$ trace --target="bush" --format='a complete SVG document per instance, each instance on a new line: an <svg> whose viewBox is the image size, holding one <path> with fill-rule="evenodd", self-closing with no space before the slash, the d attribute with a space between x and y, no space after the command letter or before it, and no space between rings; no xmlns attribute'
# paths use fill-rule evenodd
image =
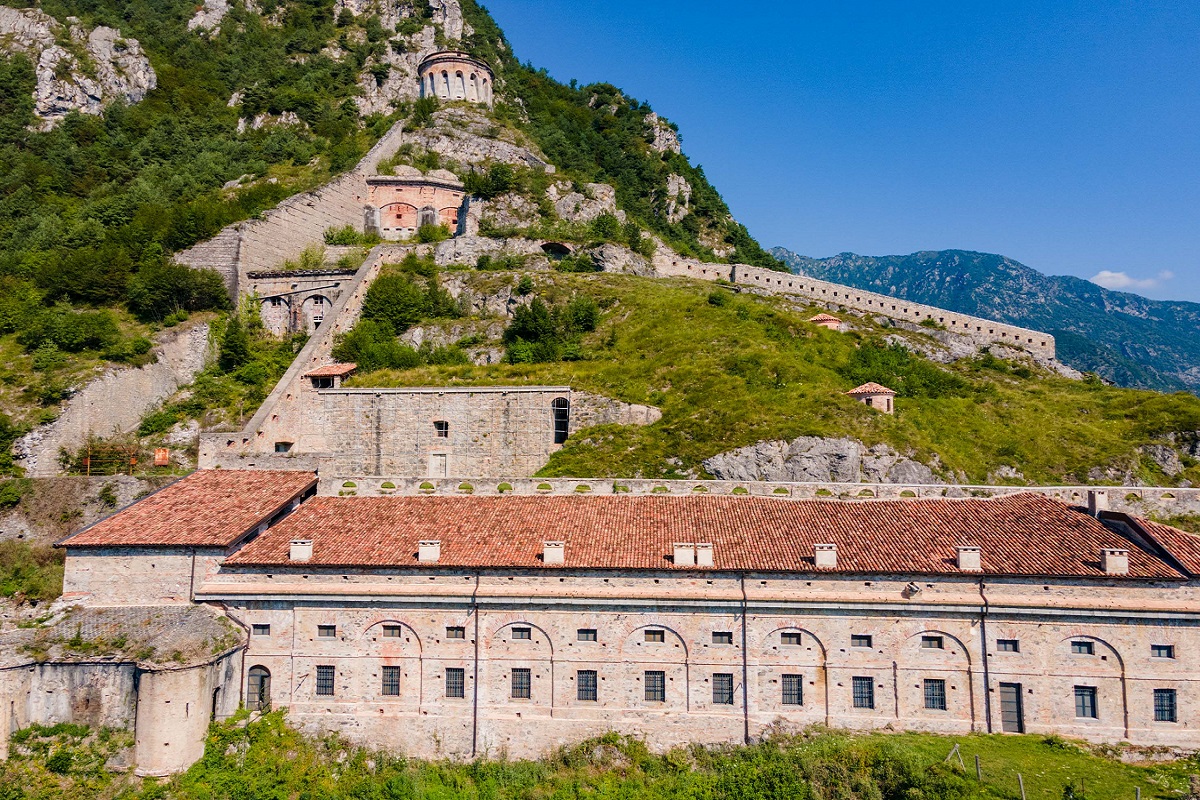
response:
<svg viewBox="0 0 1200 800"><path fill-rule="evenodd" d="M452 238L452 233L446 225L440 224L427 224L419 227L417 232L416 239L418 243L426 244L431 243L437 243Z"/></svg>
<svg viewBox="0 0 1200 800"><path fill-rule="evenodd" d="M232 307L223 279L214 270L194 269L168 261L145 265L129 279L127 290L128 304L131 311L143 321L160 321L173 314L209 310L227 310Z"/></svg>
<svg viewBox="0 0 1200 800"><path fill-rule="evenodd" d="M867 343L853 352L848 362L837 371L854 384L876 382L896 390L899 396L932 398L962 396L969 394L970 386L963 378L945 370L915 355L900 343L884 346L874 343Z"/></svg>
<svg viewBox="0 0 1200 800"><path fill-rule="evenodd" d="M441 287L436 275L436 266L410 256L400 266L400 270L383 274L370 286L364 301L362 319L387 323L395 335L403 333L423 319L454 318L461 316L460 308L453 298Z"/></svg>
<svg viewBox="0 0 1200 800"><path fill-rule="evenodd" d="M508 163L495 163L485 172L471 172L466 175L463 182L467 193L488 200L513 191L518 185L517 175Z"/></svg>

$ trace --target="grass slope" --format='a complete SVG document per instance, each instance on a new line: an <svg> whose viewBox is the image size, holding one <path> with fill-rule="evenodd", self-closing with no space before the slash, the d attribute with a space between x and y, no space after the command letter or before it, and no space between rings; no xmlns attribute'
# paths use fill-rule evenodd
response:
<svg viewBox="0 0 1200 800"><path fill-rule="evenodd" d="M944 737L918 734L853 735L813 729L802 735L778 735L754 746L717 748L690 747L655 756L643 743L611 734L558 752L540 761L421 762L349 746L335 736L311 739L287 727L280 711L248 724L236 720L212 726L204 758L185 774L165 781L143 780L105 769L106 758L131 743L129 735L68 725L29 729L15 735L11 761L0 763L0 800L131 800L338 799L523 800L613 799L780 800L831 798L874 800L1020 799L1017 774L1023 775L1028 800L1131 800L1139 787L1146 799L1187 797L1188 775L1200 768L1194 759L1153 766L1132 765L1053 737L1019 736ZM967 769L945 758L958 743ZM982 781L974 776L974 756L981 756Z"/></svg>
<svg viewBox="0 0 1200 800"><path fill-rule="evenodd" d="M729 294L715 306L713 285L627 276L541 273L534 276L535 293L553 306L563 306L574 296L592 296L603 311L598 329L584 340L583 360L553 363L435 366L357 376L351 383L362 388L431 385L567 385L629 402L659 406L665 417L648 428L611 426L594 429L570 442L543 471L546 476L609 477L683 477L713 455L761 441L802 436L855 437L870 445L885 443L929 463L936 454L948 472L981 482L1000 465L1015 465L1033 482L1088 482L1089 471L1097 466L1130 473L1150 483L1172 483L1136 450L1173 432L1200 430L1200 399L1184 394L1170 396L1083 383L1009 367L991 358L946 367L960 388L943 396L901 397L895 418L874 413L843 394L867 378L899 386L919 375L848 371L861 347L900 334L915 343L922 335L878 328L866 320L855 320L856 333L844 334L822 330L806 322L818 309L793 308L781 299ZM467 283L484 294L505 283L516 285L519 276L471 273ZM1193 463L1178 479L1199 480L1200 470ZM909 372L941 370L920 360Z"/></svg>

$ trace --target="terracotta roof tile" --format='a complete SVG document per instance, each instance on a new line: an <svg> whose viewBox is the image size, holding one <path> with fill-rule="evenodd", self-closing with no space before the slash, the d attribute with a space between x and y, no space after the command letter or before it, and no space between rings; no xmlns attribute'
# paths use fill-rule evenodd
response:
<svg viewBox="0 0 1200 800"><path fill-rule="evenodd" d="M1138 525L1172 555L1190 572L1196 575L1200 575L1200 536L1142 518L1134 518Z"/></svg>
<svg viewBox="0 0 1200 800"><path fill-rule="evenodd" d="M750 497L646 497L592 496L316 498L229 559L227 565L289 565L289 542L294 539L314 540L314 553L307 565L337 567L416 567L419 540L441 540L440 567L483 568L540 568L544 540L564 541L567 568L622 569L669 569L675 542L713 543L716 569L763 571L812 571L815 544L838 544L837 572L869 573L961 574L955 565L956 546L981 546L984 574L1102 577L1099 561L1101 548L1130 548L1130 577L1181 579L1179 572L1091 517L1044 496L1031 494L995 499L884 501L803 501Z"/></svg>
<svg viewBox="0 0 1200 800"><path fill-rule="evenodd" d="M895 395L896 391L873 382L868 382L846 393L849 395L870 394L890 394Z"/></svg>
<svg viewBox="0 0 1200 800"><path fill-rule="evenodd" d="M827 314L822 313L810 319L809 321L814 323L827 322L841 322L840 318Z"/></svg>
<svg viewBox="0 0 1200 800"><path fill-rule="evenodd" d="M198 472L167 486L111 516L100 521L60 543L64 547L163 546L206 547L228 547L316 484L316 475L311 472L260 471L231 471L213 470Z"/></svg>
<svg viewBox="0 0 1200 800"><path fill-rule="evenodd" d="M353 363L338 363L323 366L312 371L305 373L304 377L310 378L315 377L344 377L354 372L357 368L357 364Z"/></svg>

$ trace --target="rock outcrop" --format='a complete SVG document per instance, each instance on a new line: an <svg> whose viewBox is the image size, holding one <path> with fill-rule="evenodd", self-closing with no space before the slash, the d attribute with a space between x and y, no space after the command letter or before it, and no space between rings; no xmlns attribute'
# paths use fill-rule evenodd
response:
<svg viewBox="0 0 1200 800"><path fill-rule="evenodd" d="M677 154L681 153L681 145L679 137L675 130L656 113L652 112L644 119L651 137L650 146L659 153L665 153L669 152Z"/></svg>
<svg viewBox="0 0 1200 800"><path fill-rule="evenodd" d="M34 91L35 111L42 130L52 129L73 110L97 116L112 101L138 102L157 85L157 76L137 40L123 37L118 30L102 26L86 32L72 17L69 29L41 11L30 9L19 10L0 6L0 42L6 52L23 52L34 61L37 83Z"/></svg>
<svg viewBox="0 0 1200 800"><path fill-rule="evenodd" d="M668 220L673 224L680 222L690 213L690 202L693 190L691 184L681 176L676 174L670 174L668 178L668 183L666 203Z"/></svg>
<svg viewBox="0 0 1200 800"><path fill-rule="evenodd" d="M472 108L449 107L434 114L432 124L424 128L406 131L405 141L420 149L437 153L448 161L463 165L482 165L500 162L516 166L547 170L549 166L545 158L530 142L496 138L495 124L484 114Z"/></svg>
<svg viewBox="0 0 1200 800"><path fill-rule="evenodd" d="M558 216L568 222L590 222L604 214L613 215L623 222L626 214L617 208L615 188L606 184L591 183L583 187L583 192L575 191L571 183L561 181L553 184L547 189L547 195L552 203Z"/></svg>
<svg viewBox="0 0 1200 800"><path fill-rule="evenodd" d="M830 439L815 437L801 437L792 441L768 441L715 456L703 462L704 468L719 480L758 481L919 484L944 484L930 467L898 453L885 444L868 448L861 442L851 439Z"/></svg>

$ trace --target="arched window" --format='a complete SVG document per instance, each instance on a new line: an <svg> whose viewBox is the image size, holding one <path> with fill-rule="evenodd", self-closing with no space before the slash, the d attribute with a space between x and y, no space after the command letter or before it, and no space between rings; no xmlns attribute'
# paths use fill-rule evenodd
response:
<svg viewBox="0 0 1200 800"><path fill-rule="evenodd" d="M271 702L271 676L269 670L262 666L254 666L248 671L247 706L250 710L269 710Z"/></svg>
<svg viewBox="0 0 1200 800"><path fill-rule="evenodd" d="M569 436L570 420L570 403L568 399L564 398L558 398L553 401L552 406L554 429L554 444L562 444L566 442Z"/></svg>
<svg viewBox="0 0 1200 800"><path fill-rule="evenodd" d="M442 81L442 91L441 93L445 99L450 99L451 95L450 82L450 77L448 71L444 71L441 73Z"/></svg>

